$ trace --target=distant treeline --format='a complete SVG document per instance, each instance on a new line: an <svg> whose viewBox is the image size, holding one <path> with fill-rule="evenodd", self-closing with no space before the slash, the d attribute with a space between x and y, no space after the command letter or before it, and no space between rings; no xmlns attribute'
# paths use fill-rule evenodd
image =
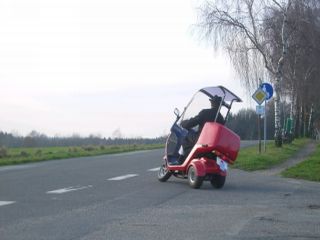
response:
<svg viewBox="0 0 320 240"><path fill-rule="evenodd" d="M13 147L41 147L64 146L77 146L100 145L132 145L137 144L164 144L166 137L148 138L104 138L96 136L82 137L78 136L68 137L49 137L43 134L40 134L34 131L33 131L27 136L17 136L10 133L0 132L0 146Z"/></svg>
<svg viewBox="0 0 320 240"><path fill-rule="evenodd" d="M125 138L121 137L105 138L97 136L82 137L78 136L64 137L49 137L43 134L33 131L27 136L17 136L10 133L5 133L0 131L0 146L13 147L38 147L61 146L77 146L100 145L111 145L140 144L165 144L166 136L151 138ZM242 140L254 140L258 139L258 117L254 109L243 109L235 114L230 114L229 118L226 124L229 128L239 135ZM274 137L274 105L272 101L270 101L267 106L267 139L272 140ZM282 109L281 118L285 119L288 117L289 107L290 106L284 105ZM263 119L261 119L261 138L263 138Z"/></svg>
<svg viewBox="0 0 320 240"><path fill-rule="evenodd" d="M258 116L254 110L250 109L245 109L247 110L241 110L236 114L231 114L226 124L227 126L239 135L242 140L255 140L259 139L258 122ZM266 138L269 140L274 139L274 113L270 111L269 110L269 114L267 118L267 134ZM263 133L264 121L261 117L260 122L260 135L262 140L263 138Z"/></svg>

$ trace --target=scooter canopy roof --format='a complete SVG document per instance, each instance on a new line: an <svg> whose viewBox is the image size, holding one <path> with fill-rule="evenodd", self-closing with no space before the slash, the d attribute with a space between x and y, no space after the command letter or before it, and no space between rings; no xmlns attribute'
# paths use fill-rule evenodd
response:
<svg viewBox="0 0 320 240"><path fill-rule="evenodd" d="M216 86L212 87L206 87L199 90L211 98L212 98L216 95L221 97L224 98L224 101L229 101L242 102L242 100L237 96L229 90L226 88L222 86Z"/></svg>

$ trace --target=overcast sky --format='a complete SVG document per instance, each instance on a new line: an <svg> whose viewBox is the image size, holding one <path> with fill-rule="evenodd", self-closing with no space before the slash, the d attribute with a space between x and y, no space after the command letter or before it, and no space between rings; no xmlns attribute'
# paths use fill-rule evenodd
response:
<svg viewBox="0 0 320 240"><path fill-rule="evenodd" d="M118 128L125 137L155 137L167 133L174 118L173 111L174 107L183 108L198 89L213 85L224 85L244 99L244 92L224 56L216 54L208 44L200 41L193 26L196 22L196 7L202 2L193 0L56 0L0 0L0 131L13 132L25 135L34 130L52 136L57 134L65 136L77 133L83 136L94 134L109 137ZM245 107L243 103L238 108Z"/></svg>

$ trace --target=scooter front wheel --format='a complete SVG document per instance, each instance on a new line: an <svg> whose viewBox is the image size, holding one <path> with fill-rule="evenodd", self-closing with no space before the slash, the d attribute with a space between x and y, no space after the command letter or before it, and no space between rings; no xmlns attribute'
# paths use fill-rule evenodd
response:
<svg viewBox="0 0 320 240"><path fill-rule="evenodd" d="M165 164L162 164L158 172L158 180L161 182L165 182L170 178L172 174L167 168Z"/></svg>
<svg viewBox="0 0 320 240"><path fill-rule="evenodd" d="M200 188L203 182L204 178L203 176L198 176L196 172L196 169L192 166L191 165L188 171L188 179L189 185L193 188L197 189Z"/></svg>

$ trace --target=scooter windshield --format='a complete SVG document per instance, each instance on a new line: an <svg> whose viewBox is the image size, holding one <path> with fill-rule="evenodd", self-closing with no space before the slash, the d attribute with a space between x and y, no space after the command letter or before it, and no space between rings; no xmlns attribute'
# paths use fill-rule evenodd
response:
<svg viewBox="0 0 320 240"><path fill-rule="evenodd" d="M182 121L187 120L194 117L198 115L198 114L201 110L210 108L210 99L207 95L202 92L198 91L193 97L189 103L186 107L184 112L183 113L179 122L177 123L180 125ZM199 129L193 129L197 131Z"/></svg>

